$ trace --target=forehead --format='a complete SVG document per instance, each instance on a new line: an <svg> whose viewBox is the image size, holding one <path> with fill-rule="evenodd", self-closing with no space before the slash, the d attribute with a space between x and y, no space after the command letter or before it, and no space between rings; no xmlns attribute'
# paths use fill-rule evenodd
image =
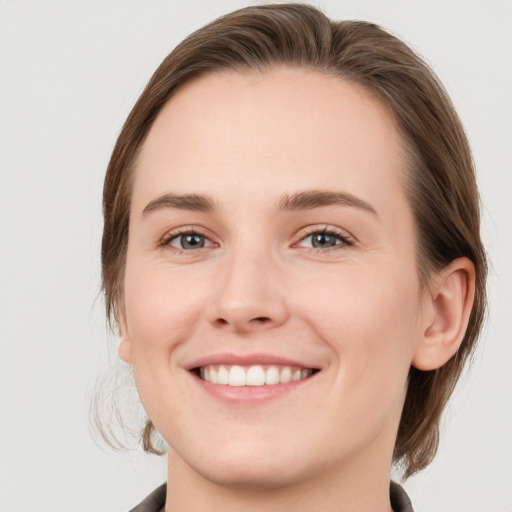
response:
<svg viewBox="0 0 512 512"><path fill-rule="evenodd" d="M285 192L311 188L343 188L355 195L370 197L374 195L402 195L401 179L405 168L404 153L398 132L388 108L363 87L340 78L305 69L280 67L261 72L225 72L202 76L179 89L158 115L143 146L136 166L134 200L169 191L203 193L225 195L228 188L245 186L248 197L257 189L271 195L280 188ZM237 189L238 198L244 192Z"/></svg>

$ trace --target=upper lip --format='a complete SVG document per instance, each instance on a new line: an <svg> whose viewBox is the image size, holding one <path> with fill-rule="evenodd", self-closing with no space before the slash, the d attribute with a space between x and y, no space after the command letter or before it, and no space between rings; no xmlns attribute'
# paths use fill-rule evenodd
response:
<svg viewBox="0 0 512 512"><path fill-rule="evenodd" d="M185 367L189 370L210 365L216 365L220 364L229 365L249 366L258 365L270 365L293 366L309 369L318 369L318 366L312 365L303 361L296 360L289 358L264 353L244 354L222 353L212 354L201 357L193 361Z"/></svg>

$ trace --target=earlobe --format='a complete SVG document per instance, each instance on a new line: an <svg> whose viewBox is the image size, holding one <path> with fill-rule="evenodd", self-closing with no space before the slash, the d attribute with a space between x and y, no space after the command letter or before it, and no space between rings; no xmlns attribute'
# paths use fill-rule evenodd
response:
<svg viewBox="0 0 512 512"><path fill-rule="evenodd" d="M121 360L126 363L131 364L132 361L131 356L131 345L124 319L119 322L119 336L117 350L118 348L118 354Z"/></svg>
<svg viewBox="0 0 512 512"><path fill-rule="evenodd" d="M475 287L475 271L473 263L467 258L457 258L435 276L431 288L430 302L429 307L432 313L427 325L424 326L423 334L416 347L411 365L420 370L434 370L444 365L457 351L464 337L472 308L474 299Z"/></svg>
<svg viewBox="0 0 512 512"><path fill-rule="evenodd" d="M129 340L124 337L120 337L119 340L118 349L118 353L121 360L126 363L131 364L131 346Z"/></svg>

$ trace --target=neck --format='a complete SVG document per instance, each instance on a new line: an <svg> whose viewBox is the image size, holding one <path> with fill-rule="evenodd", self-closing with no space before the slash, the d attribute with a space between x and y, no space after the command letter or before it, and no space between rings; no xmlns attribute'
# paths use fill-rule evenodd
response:
<svg viewBox="0 0 512 512"><path fill-rule="evenodd" d="M242 510L246 512L280 512L284 510L294 510L294 512L310 512L314 511L331 512L392 512L389 496L390 474L390 464L384 464L379 467L366 461L350 464L350 469L329 468L321 473L303 479L297 478L292 481L275 485L268 483L246 485L212 481L197 472L170 450L169 455L169 470L166 505L165 512L238 512Z"/></svg>

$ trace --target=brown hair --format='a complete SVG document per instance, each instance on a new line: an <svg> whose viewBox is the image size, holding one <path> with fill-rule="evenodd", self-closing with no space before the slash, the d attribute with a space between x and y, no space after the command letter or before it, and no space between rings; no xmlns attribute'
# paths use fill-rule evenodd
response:
<svg viewBox="0 0 512 512"><path fill-rule="evenodd" d="M102 245L102 264L103 286L109 318L118 320L123 294L122 286L127 245L133 167L145 138L161 109L180 86L201 75L224 70L240 71L263 70L279 65L309 68L360 84L372 92L388 106L403 137L410 166L406 192L415 218L418 240L418 267L423 285L427 284L430 273L445 266L457 257L467 257L474 263L476 270L476 295L467 330L459 351L446 365L434 371L410 370L408 389L395 447L394 462L402 465L406 477L426 467L434 457L438 445L440 417L467 360L473 350L483 322L486 302L486 259L480 236L479 199L471 153L463 128L446 92L432 71L406 44L376 25L360 21L332 21L314 7L301 4L277 4L248 7L219 18L189 36L166 57L154 74L126 120L113 151L106 175L103 198L104 226ZM148 419L142 435L144 450L156 453L152 443L153 425Z"/></svg>

